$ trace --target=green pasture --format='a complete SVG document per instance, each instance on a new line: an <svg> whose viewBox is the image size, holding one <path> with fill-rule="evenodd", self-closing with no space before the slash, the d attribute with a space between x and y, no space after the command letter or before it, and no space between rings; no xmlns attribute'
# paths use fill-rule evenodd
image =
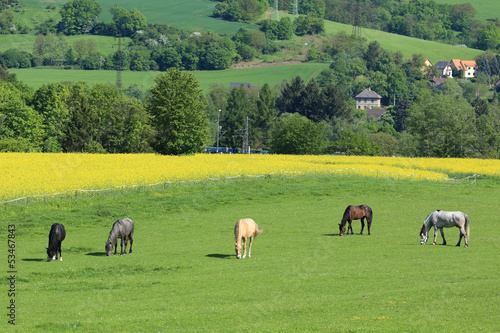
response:
<svg viewBox="0 0 500 333"><path fill-rule="evenodd" d="M75 196L32 199L0 206L1 236L4 252L7 257L7 225L15 225L16 257L16 331L21 332L127 332L319 332L490 332L497 331L500 317L498 313L500 262L498 224L499 178L479 179L476 184L443 182L416 182L356 177L358 176L316 176L251 178L178 184ZM419 231L426 216L435 209L465 211L471 219L471 240L468 248L454 246L460 236L457 228L445 230L448 246L419 245ZM375 214L370 234L338 237L338 224L347 205L363 203L371 206ZM135 221L133 253L129 255L105 257L104 246L113 221L128 216ZM251 258L235 259L233 229L237 219L252 217L265 231L255 239ZM64 223L67 233L62 249L64 261L45 262L50 225L56 222ZM0 330L10 329L6 316L9 299L3 291L0 304L4 310ZM360 221L353 221L353 230L360 232ZM5 259L3 271L8 270Z"/></svg>
<svg viewBox="0 0 500 333"><path fill-rule="evenodd" d="M476 9L477 13L475 18L479 20L484 21L488 19L500 18L500 12L499 5L497 0L466 0L468 1L460 0L434 0L438 3L456 4L469 3Z"/></svg>
<svg viewBox="0 0 500 333"><path fill-rule="evenodd" d="M230 82L235 82L250 83L253 85L261 86L266 82L272 87L284 80L289 80L299 75L306 81L315 76L324 69L328 68L329 63L304 63L302 64L286 65L255 68L237 69L231 69L219 71L196 71L192 72L199 79L200 87L207 93L212 84L221 84L229 87ZM90 86L98 83L111 84L116 84L116 71L110 71L59 70L55 69L9 69L9 72L16 74L17 79L36 89L45 83L62 82L87 82ZM134 84L148 90L154 83L154 79L161 72L142 72L124 71L122 74L122 82L124 88Z"/></svg>
<svg viewBox="0 0 500 333"><path fill-rule="evenodd" d="M3 52L9 49L18 49L23 50L32 54L35 41L37 37L33 34L13 34L11 35L0 35L0 52ZM97 52L107 55L116 52L118 47L118 39L113 37L105 36L76 35L72 36L64 36L68 46L72 47L75 41L83 39L86 40L90 39L94 40L97 47ZM126 45L130 42L130 38L122 38L122 45Z"/></svg>
<svg viewBox="0 0 500 333"><path fill-rule="evenodd" d="M393 52L399 51L403 53L404 58L407 59L411 57L415 54L421 54L433 63L440 61L449 61L452 59L467 59L474 60L477 54L484 52L476 49L459 47L452 45L418 39L410 37L384 32L377 30L362 28L361 33L362 37L366 39L368 44L373 41L378 41L382 48L386 49ZM325 30L327 34L336 34L344 30L349 36L352 32L353 26L325 20Z"/></svg>
<svg viewBox="0 0 500 333"><path fill-rule="evenodd" d="M130 10L134 8L138 9L146 18L148 23L153 23L168 24L179 29L197 31L212 31L223 34L232 34L239 30L240 26L253 26L245 23L232 22L215 19L211 17L214 7L218 3L210 0L192 0L188 1L178 0L159 0L143 1L139 2L131 0L122 0L118 1L108 0L99 0L102 10L99 21L104 22L110 22L112 17L108 10L116 4L123 8ZM25 12L21 14L16 14L16 19L24 23L42 22L51 17L59 20L59 9L68 1L64 0L23 0L22 3ZM51 12L44 8L48 6L56 6L56 10Z"/></svg>

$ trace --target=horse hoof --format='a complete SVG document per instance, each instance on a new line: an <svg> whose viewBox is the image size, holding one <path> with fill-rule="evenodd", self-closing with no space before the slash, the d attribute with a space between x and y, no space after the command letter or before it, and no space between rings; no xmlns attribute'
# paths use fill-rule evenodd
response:
<svg viewBox="0 0 500 333"><path fill-rule="evenodd" d="M62 257L58 260L63 261Z"/></svg>

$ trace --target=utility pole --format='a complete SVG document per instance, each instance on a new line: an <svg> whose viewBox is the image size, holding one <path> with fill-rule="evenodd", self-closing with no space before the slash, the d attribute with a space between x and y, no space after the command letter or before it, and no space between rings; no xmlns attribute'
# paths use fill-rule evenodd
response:
<svg viewBox="0 0 500 333"><path fill-rule="evenodd" d="M243 142L242 153L246 154L250 154L249 140L248 125L249 118L248 116L246 117L245 130L243 140Z"/></svg>
<svg viewBox="0 0 500 333"><path fill-rule="evenodd" d="M218 154L219 150L219 146L220 130L220 117L221 109L218 110L217 125L217 149L216 151Z"/></svg>
<svg viewBox="0 0 500 333"><path fill-rule="evenodd" d="M122 35L118 34L118 53L117 62L115 63L116 73L116 87L119 89L123 88L122 87L122 61L121 42L121 36ZM115 39L116 41L116 36Z"/></svg>

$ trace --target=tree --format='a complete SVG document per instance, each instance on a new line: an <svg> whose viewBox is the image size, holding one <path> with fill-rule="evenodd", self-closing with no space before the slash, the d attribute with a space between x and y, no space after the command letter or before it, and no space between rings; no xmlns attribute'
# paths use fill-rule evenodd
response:
<svg viewBox="0 0 500 333"><path fill-rule="evenodd" d="M70 94L70 86L59 83L43 84L35 93L32 102L34 108L43 118L43 123L45 130L46 138L45 136L44 151L47 152L58 152L62 151L62 144L64 137L64 132L70 120L70 115L67 103L68 98Z"/></svg>
<svg viewBox="0 0 500 333"><path fill-rule="evenodd" d="M274 100L270 86L266 83L260 88L259 96L256 102L256 110L251 119L252 128L254 128L255 137L254 146L259 147L264 149L268 149L271 137L271 129L276 119L276 112L274 108Z"/></svg>
<svg viewBox="0 0 500 333"><path fill-rule="evenodd" d="M252 115L253 113L252 105L248 97L249 90L242 85L241 85L232 89L230 94L227 99L227 106L223 114L222 123L225 132L223 142L230 147L234 149L241 147L242 130L244 129L246 117Z"/></svg>
<svg viewBox="0 0 500 333"><path fill-rule="evenodd" d="M449 17L450 17L451 26L452 30L461 31L471 28L474 18L477 13L476 9L469 3L461 3L459 4L455 4L451 5L450 13Z"/></svg>
<svg viewBox="0 0 500 333"><path fill-rule="evenodd" d="M428 157L466 157L471 155L475 143L474 130L474 110L470 104L464 99L451 96L434 95L429 91L423 89L416 101L408 110L409 116L407 120L407 130L413 137L416 143L417 150L416 152L419 156Z"/></svg>
<svg viewBox="0 0 500 333"><path fill-rule="evenodd" d="M377 155L381 153L381 148L376 144L368 139L366 135L356 133L350 130L345 130L342 134L339 140L335 141L330 148L330 150L334 150L336 152L341 152L347 155Z"/></svg>
<svg viewBox="0 0 500 333"><path fill-rule="evenodd" d="M348 103L347 100L340 91L339 89L332 84L329 84L327 87L322 89L321 94L321 103L322 105L321 110L322 114L321 115L320 120L324 120L329 121L333 119L341 119L352 120L352 109Z"/></svg>
<svg viewBox="0 0 500 333"><path fill-rule="evenodd" d="M394 120L394 129L398 132L402 132L406 130L406 126L408 114L408 110L411 106L411 102L409 99L407 94L403 94L405 95L398 101L396 109L395 107L396 114L393 116Z"/></svg>
<svg viewBox="0 0 500 333"><path fill-rule="evenodd" d="M153 127L156 132L154 147L156 151L162 154L168 154L175 155L201 152L208 137L208 127L207 118L204 109L206 102L203 96L203 92L199 87L198 81L194 75L188 72L182 72L176 69L172 68L163 73L158 75L155 79L155 84L151 90L151 96L148 101L146 109L151 114Z"/></svg>
<svg viewBox="0 0 500 333"><path fill-rule="evenodd" d="M480 63L479 67L479 71L484 73L487 77L489 82L491 75L492 74L488 59L486 55L487 54L484 54Z"/></svg>
<svg viewBox="0 0 500 333"><path fill-rule="evenodd" d="M135 8L129 11L125 9L118 6L118 4L116 4L108 10L112 16L112 21L114 22L117 32L119 36L130 36L136 32L136 31L144 29L146 26L146 18L140 11Z"/></svg>
<svg viewBox="0 0 500 333"><path fill-rule="evenodd" d="M279 21L277 25L276 34L278 40L290 40L293 34L293 24L289 17L284 17L279 20Z"/></svg>
<svg viewBox="0 0 500 333"><path fill-rule="evenodd" d="M103 9L96 0L73 0L65 3L60 10L61 19L57 29L67 35L73 35L88 33L96 23L97 19Z"/></svg>
<svg viewBox="0 0 500 333"><path fill-rule="evenodd" d="M42 116L37 113L32 107L27 105L23 95L25 94L15 87L12 83L0 82L0 120L2 120L0 126L0 140L10 139L12 141L20 142L27 148L24 150L37 151L41 151L44 136L43 121Z"/></svg>
<svg viewBox="0 0 500 333"><path fill-rule="evenodd" d="M368 44L368 46L366 52L364 56L364 61L365 59L367 69L370 70L375 70L378 59L382 53L382 49L378 41L373 41Z"/></svg>
<svg viewBox="0 0 500 333"><path fill-rule="evenodd" d="M70 93L67 100L67 103L70 115L70 119L64 133L64 138L62 147L65 152L105 153L106 152L101 143L97 141L99 128L99 116L96 109L91 107L90 89L86 84L82 83L71 85Z"/></svg>
<svg viewBox="0 0 500 333"><path fill-rule="evenodd" d="M277 97L276 102L276 108L279 114L284 113L298 113L302 112L303 104L304 104L302 92L305 87L304 83L301 77L297 76L289 83L285 81L281 88L281 94Z"/></svg>
<svg viewBox="0 0 500 333"><path fill-rule="evenodd" d="M323 123L315 123L305 117L298 114L282 114L272 132L272 138L271 150L273 153L284 154L320 154L324 152L328 142Z"/></svg>

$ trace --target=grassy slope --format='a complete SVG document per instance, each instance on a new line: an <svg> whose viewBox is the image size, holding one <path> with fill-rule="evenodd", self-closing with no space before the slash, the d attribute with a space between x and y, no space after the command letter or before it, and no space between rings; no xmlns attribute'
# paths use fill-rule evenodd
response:
<svg viewBox="0 0 500 333"><path fill-rule="evenodd" d="M465 3L469 3L475 8L477 12L476 19L483 21L490 18L500 18L500 12L497 0L470 0L466 1L462 0L434 0L438 3L458 4Z"/></svg>
<svg viewBox="0 0 500 333"><path fill-rule="evenodd" d="M353 177L284 178L199 183L112 193L85 198L54 199L36 204L15 204L0 208L0 216L5 224L15 224L17 232L16 245L18 277L16 302L18 311L16 330L21 332L74 330L79 331L121 331L126 327L139 331L319 331L462 331L464 326L471 331L495 331L498 323L496 291L499 271L498 235L495 223L495 208L500 192L494 181L482 181L476 186L437 183L396 181ZM458 238L458 229L446 229L449 246L420 246L418 232L426 215L436 208L466 211L471 218L471 246L467 249L453 246ZM136 225L133 255L104 257L104 244L113 220L131 216ZM375 210L371 235L338 237L338 224L346 205L368 203ZM233 225L241 217L253 217L264 231L255 241L252 258L237 261L234 256ZM62 222L67 228L67 238L63 243L63 262L44 263L48 229L53 222ZM359 220L352 225L357 233L360 229ZM1 304L7 301L5 292ZM0 328L7 326L3 319Z"/></svg>
<svg viewBox="0 0 500 333"><path fill-rule="evenodd" d="M405 58L410 58L414 54L423 54L425 58L429 59L434 63L445 60L449 61L454 58L465 59L474 59L476 55L484 51L468 48L462 48L451 45L434 42L383 32L376 30L362 28L361 32L363 37L369 42L374 41L378 41L382 48L386 49L393 52L397 51L401 51ZM341 31L352 34L352 26L329 21L325 21L325 29L328 34L335 34Z"/></svg>
<svg viewBox="0 0 500 333"><path fill-rule="evenodd" d="M197 71L193 72L198 78L200 82L200 86L204 91L208 91L211 85L217 83L229 87L230 82L245 82L260 86L267 82L272 87L284 80L289 80L299 75L306 81L315 76L323 69L328 68L329 64L307 63L302 64L266 67L250 69L237 69L218 71ZM97 71L40 69L42 70L24 69L11 69L9 72L16 74L17 78L35 89L46 83L66 81L78 82L83 81L92 85L98 83L109 83L114 84L116 81L116 72L112 71ZM123 86L127 87L134 83L144 88L150 88L154 83L154 78L160 72L134 72L128 71L122 73L122 78Z"/></svg>

